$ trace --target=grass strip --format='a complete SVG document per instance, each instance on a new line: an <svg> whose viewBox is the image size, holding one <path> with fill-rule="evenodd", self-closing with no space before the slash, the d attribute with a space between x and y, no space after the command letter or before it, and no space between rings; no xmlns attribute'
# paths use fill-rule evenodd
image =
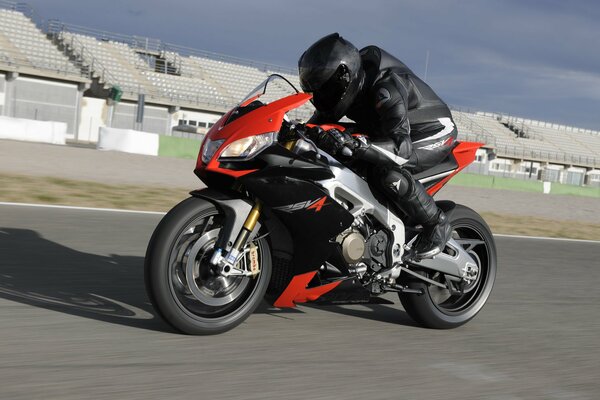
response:
<svg viewBox="0 0 600 400"><path fill-rule="evenodd" d="M188 197L190 188L161 188L142 186L105 184L89 181L83 181L58 178L0 174L0 201L89 207L112 208L151 211L167 211L180 201ZM543 218L501 214L485 212L481 214L495 233L522 235L557 237L596 240L600 240L600 224L593 224L574 221L559 221Z"/></svg>
<svg viewBox="0 0 600 400"><path fill-rule="evenodd" d="M201 143L201 141L192 139L175 137L160 135L159 138L159 156L174 157L178 158L193 159L197 158Z"/></svg>
<svg viewBox="0 0 600 400"><path fill-rule="evenodd" d="M543 185L542 181L523 180L486 175L482 175L466 173L459 173L448 183L451 185L480 188L533 192L543 193ZM600 198L600 187L585 187L556 183L552 183L550 194L567 195L572 195L588 197L595 197Z"/></svg>

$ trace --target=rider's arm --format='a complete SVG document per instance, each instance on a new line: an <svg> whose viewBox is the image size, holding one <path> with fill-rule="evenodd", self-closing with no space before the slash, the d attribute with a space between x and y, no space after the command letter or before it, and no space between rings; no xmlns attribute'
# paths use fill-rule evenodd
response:
<svg viewBox="0 0 600 400"><path fill-rule="evenodd" d="M384 139L381 147L403 158L408 159L412 153L412 142L410 138L410 129L407 106L408 102L407 90L396 75L392 73L385 76L375 84L372 90L373 101L375 102L375 109L380 118L381 136Z"/></svg>
<svg viewBox="0 0 600 400"><path fill-rule="evenodd" d="M407 116L407 91L398 79L393 74L388 74L378 81L371 90L371 94L374 104L375 109L380 119L381 132L377 137L373 139L370 145L361 144L354 152L356 157L373 164L389 164L391 159L382 152L373 148L373 145L378 147L392 154L403 158L408 159L412 153L412 143L410 137L410 128Z"/></svg>

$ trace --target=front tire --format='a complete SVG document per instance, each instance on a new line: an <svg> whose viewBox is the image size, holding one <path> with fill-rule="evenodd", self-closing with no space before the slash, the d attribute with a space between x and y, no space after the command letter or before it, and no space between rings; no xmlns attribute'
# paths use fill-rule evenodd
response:
<svg viewBox="0 0 600 400"><path fill-rule="evenodd" d="M437 329L448 329L460 326L472 319L483 307L488 299L494 285L497 267L497 258L494 238L488 226L481 216L471 209L461 205L457 205L446 213L453 230L453 238L461 243L478 264L479 273L476 279L464 289L464 293L460 295L451 295L449 291L424 282L415 278L410 278L402 283L407 285L412 289L422 290L422 294L414 294L400 293L399 297L407 313L417 322L425 327ZM426 276L444 284L444 278L441 274L422 271Z"/></svg>
<svg viewBox="0 0 600 400"><path fill-rule="evenodd" d="M145 259L145 280L147 293L153 306L164 320L177 330L183 333L197 335L217 334L231 329L244 321L257 308L264 296L270 279L272 266L270 250L267 241L263 238L254 242L258 256L260 271L257 276L225 277L218 274L208 261L214 249L214 244L225 218L215 205L204 199L191 197L178 204L163 218L155 230L149 243Z"/></svg>

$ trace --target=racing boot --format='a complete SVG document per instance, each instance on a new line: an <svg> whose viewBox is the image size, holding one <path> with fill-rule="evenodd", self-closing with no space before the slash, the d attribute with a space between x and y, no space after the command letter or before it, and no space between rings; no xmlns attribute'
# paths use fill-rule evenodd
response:
<svg viewBox="0 0 600 400"><path fill-rule="evenodd" d="M442 210L438 209L436 218L432 221L423 224L423 230L419 236L414 246L416 252L415 257L419 259L424 259L433 257L443 251L446 243L450 238L452 233L452 229L445 214Z"/></svg>
<svg viewBox="0 0 600 400"><path fill-rule="evenodd" d="M438 208L434 200L427 192L421 183L415 180L413 176L405 169L389 171L383 179L383 184L389 190L394 192L396 196L395 200L398 205L412 220L415 225L422 225L423 229L413 247L416 253L415 257L419 259L430 258L442 252L445 246L446 242L450 239L452 230L444 212Z"/></svg>

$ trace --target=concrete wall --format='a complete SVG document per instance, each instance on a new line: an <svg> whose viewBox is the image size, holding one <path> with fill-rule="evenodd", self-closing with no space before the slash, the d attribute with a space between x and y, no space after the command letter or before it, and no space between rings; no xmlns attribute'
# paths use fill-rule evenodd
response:
<svg viewBox="0 0 600 400"><path fill-rule="evenodd" d="M137 131L129 129L123 129L104 127L100 127L97 148L101 150L109 150L148 155L158 155L159 147L159 134Z"/></svg>
<svg viewBox="0 0 600 400"><path fill-rule="evenodd" d="M203 134L208 131L208 124L214 124L221 118L221 114L216 114L196 111L186 110L181 110L181 109L171 114L170 119L168 132L171 133L172 132L172 128L178 125L180 120L189 121L193 121L201 125L197 126L197 133Z"/></svg>
<svg viewBox="0 0 600 400"><path fill-rule="evenodd" d="M78 139L82 141L93 142L98 142L98 136L99 128L107 125L108 115L108 107L106 100L97 98L83 97L82 102L81 114L78 135Z"/></svg>
<svg viewBox="0 0 600 400"><path fill-rule="evenodd" d="M585 184L586 169L582 168L574 167L570 167L563 171L563 175L561 181L563 183L573 185L577 185L579 186Z"/></svg>
<svg viewBox="0 0 600 400"><path fill-rule="evenodd" d="M9 117L4 116L0 116L0 139L5 139L37 142L44 143L59 144L64 145L66 140L66 132L67 126L65 122L47 121L42 121Z"/></svg>
<svg viewBox="0 0 600 400"><path fill-rule="evenodd" d="M114 105L114 109L113 113L112 122L108 124L110 127L120 129L135 129L135 117L136 103L129 103L121 102Z"/></svg>
<svg viewBox="0 0 600 400"><path fill-rule="evenodd" d="M543 165L540 177L542 181L555 182L561 182L561 178L564 167L561 165L548 164L544 166Z"/></svg>
<svg viewBox="0 0 600 400"><path fill-rule="evenodd" d="M170 116L169 111L167 107L145 106L144 115L144 119L142 127L143 131L161 134L166 134L170 131L170 127L168 125L170 120Z"/></svg>
<svg viewBox="0 0 600 400"><path fill-rule="evenodd" d="M57 82L26 77L18 76L13 82L12 98L7 100L12 102L12 111L10 116L20 118L44 121L57 121L67 123L67 138L74 138L74 134L76 129L78 109L77 101L78 93L78 85L76 84Z"/></svg>
<svg viewBox="0 0 600 400"><path fill-rule="evenodd" d="M514 160L510 159L497 158L489 162L489 175L500 176L504 176L514 172L514 166L515 164Z"/></svg>
<svg viewBox="0 0 600 400"><path fill-rule="evenodd" d="M4 74L0 74L0 115L4 115L4 107L6 95L6 77Z"/></svg>
<svg viewBox="0 0 600 400"><path fill-rule="evenodd" d="M144 117L142 125L138 127L136 124L137 104L135 103L120 102L114 106L114 112L111 126L114 128L123 129L133 129L138 128L146 132L162 134L167 134L170 130L169 124L170 118L169 112L167 107L150 106L146 105L144 111Z"/></svg>
<svg viewBox="0 0 600 400"><path fill-rule="evenodd" d="M600 187L600 170L591 170L586 173L586 184L593 187Z"/></svg>

